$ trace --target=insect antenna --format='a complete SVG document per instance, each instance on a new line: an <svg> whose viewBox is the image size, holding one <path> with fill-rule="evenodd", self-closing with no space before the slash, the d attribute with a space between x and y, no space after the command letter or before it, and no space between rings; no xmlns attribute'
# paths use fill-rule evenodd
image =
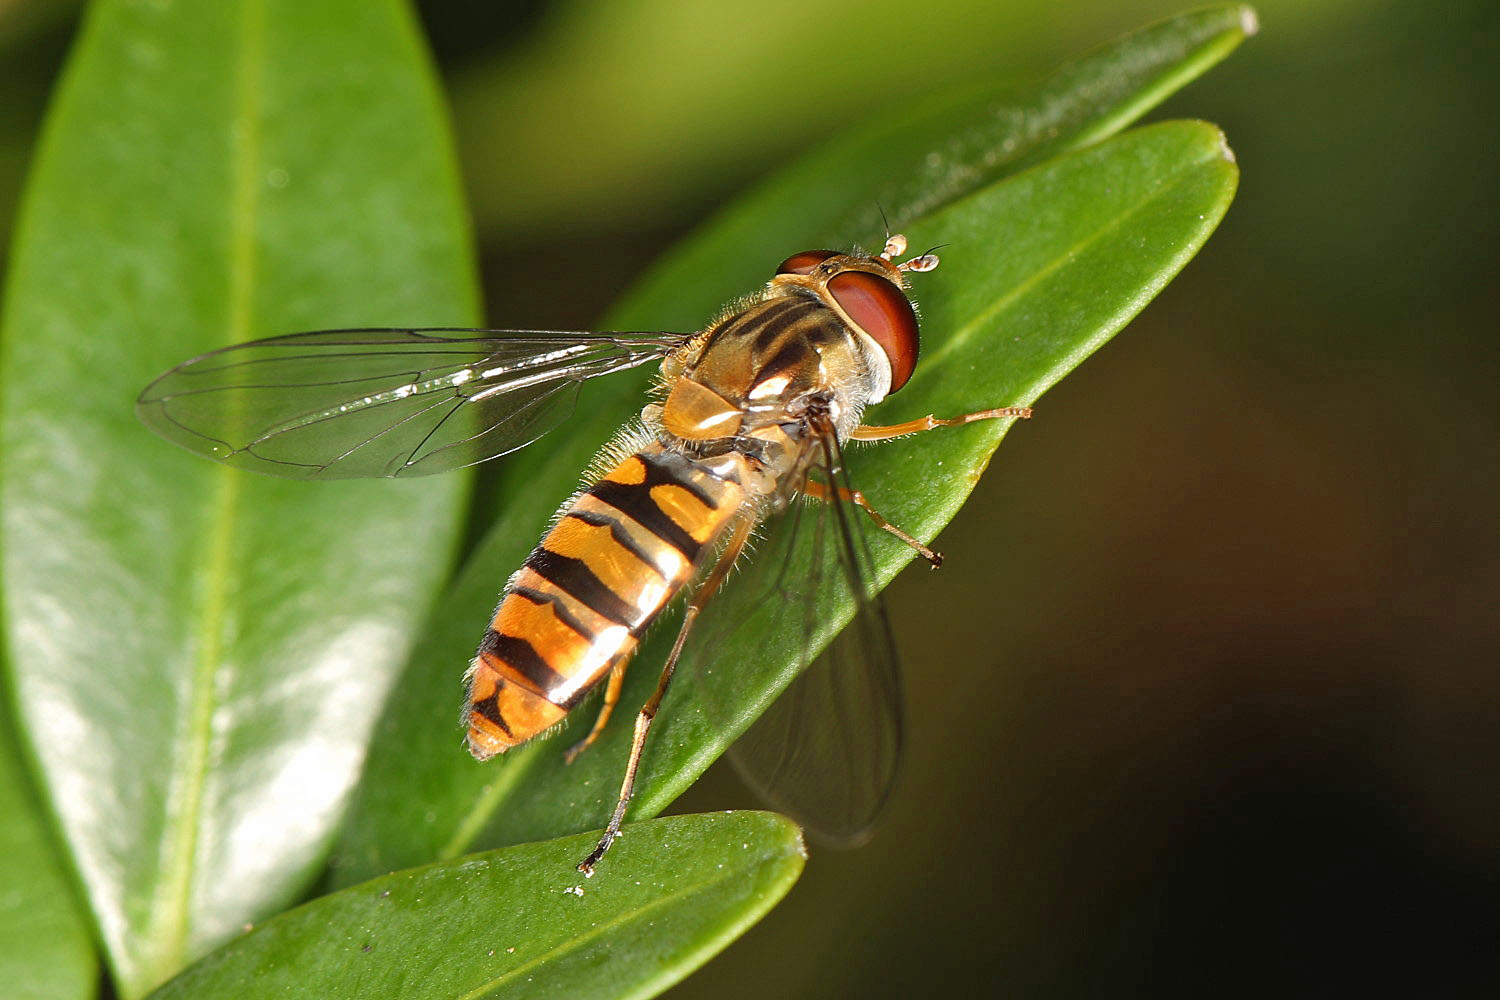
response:
<svg viewBox="0 0 1500 1000"><path fill-rule="evenodd" d="M908 242L905 236L901 234L887 235L887 237L883 251L879 256L886 261L905 253L908 246Z"/></svg>
<svg viewBox="0 0 1500 1000"><path fill-rule="evenodd" d="M897 270L920 273L932 271L939 265L940 259L934 252L949 244L937 244L921 255L897 264ZM901 241L901 248L897 253L905 252L906 242L903 237Z"/></svg>

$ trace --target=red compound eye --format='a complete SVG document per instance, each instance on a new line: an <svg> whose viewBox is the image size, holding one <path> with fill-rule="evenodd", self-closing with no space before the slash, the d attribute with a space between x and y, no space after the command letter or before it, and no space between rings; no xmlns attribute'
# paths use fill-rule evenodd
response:
<svg viewBox="0 0 1500 1000"><path fill-rule="evenodd" d="M810 250L795 254L783 261L777 270L777 274L797 274L806 275L811 273L824 261L838 254L834 250Z"/></svg>
<svg viewBox="0 0 1500 1000"><path fill-rule="evenodd" d="M827 288L844 312L883 349L891 365L891 384L888 392L895 392L908 381L916 364L919 348L918 324L912 304L902 289L891 281L876 274L863 271L844 271L829 280Z"/></svg>

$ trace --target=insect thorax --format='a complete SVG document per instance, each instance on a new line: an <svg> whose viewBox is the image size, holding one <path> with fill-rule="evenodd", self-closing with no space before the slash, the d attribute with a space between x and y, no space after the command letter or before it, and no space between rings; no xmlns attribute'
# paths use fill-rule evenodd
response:
<svg viewBox="0 0 1500 1000"><path fill-rule="evenodd" d="M776 478L793 464L810 434L805 415L813 408L829 415L841 440L856 426L871 393L869 365L856 336L836 313L813 295L786 294L760 300L724 318L685 348L683 355L663 365L667 399L649 415L659 422L662 432L686 453L704 457L733 452L745 454Z"/></svg>

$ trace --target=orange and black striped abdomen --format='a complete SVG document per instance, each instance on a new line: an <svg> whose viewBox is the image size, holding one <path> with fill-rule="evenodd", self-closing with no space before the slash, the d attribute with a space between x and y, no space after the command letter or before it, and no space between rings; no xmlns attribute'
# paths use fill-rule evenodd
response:
<svg viewBox="0 0 1500 1000"><path fill-rule="evenodd" d="M508 586L469 673L468 742L472 753L481 760L522 743L560 721L620 660L632 654L640 636L671 599L690 579L701 554L711 548L746 496L738 481L721 478L685 457L654 444L623 460L571 503Z"/></svg>

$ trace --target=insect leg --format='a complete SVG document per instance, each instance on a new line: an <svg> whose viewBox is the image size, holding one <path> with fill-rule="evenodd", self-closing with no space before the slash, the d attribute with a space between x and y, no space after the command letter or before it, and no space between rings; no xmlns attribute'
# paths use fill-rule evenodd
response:
<svg viewBox="0 0 1500 1000"><path fill-rule="evenodd" d="M619 699L629 657L622 657L612 666L600 711L591 729L584 739L571 747L565 754L565 762L570 764L597 739L611 715L613 710Z"/></svg>
<svg viewBox="0 0 1500 1000"><path fill-rule="evenodd" d="M873 441L884 440L945 426L956 426L989 419L1012 418L1031 418L1032 412L1031 407L1006 407L969 413L955 418L942 419L931 415L894 425L884 426L860 426L849 435L852 440Z"/></svg>
<svg viewBox="0 0 1500 1000"><path fill-rule="evenodd" d="M802 487L805 494L827 502L831 495L835 495L841 500L854 503L866 512L877 526L891 534L912 548L928 562L935 569L941 566L943 559L942 555L924 545L897 526L888 521L869 505L867 500L860 491L840 486L834 487L831 494L829 487L822 483L810 480Z"/></svg>
<svg viewBox="0 0 1500 1000"><path fill-rule="evenodd" d="M703 582L686 608L682 623L655 690L638 714L622 787L612 816L596 848L576 867L587 876L592 876L594 866L602 857L617 836L631 797L645 742L659 705L669 685L686 639L703 607L722 583L750 537L755 524L755 518L746 516L741 519L709 575Z"/></svg>

